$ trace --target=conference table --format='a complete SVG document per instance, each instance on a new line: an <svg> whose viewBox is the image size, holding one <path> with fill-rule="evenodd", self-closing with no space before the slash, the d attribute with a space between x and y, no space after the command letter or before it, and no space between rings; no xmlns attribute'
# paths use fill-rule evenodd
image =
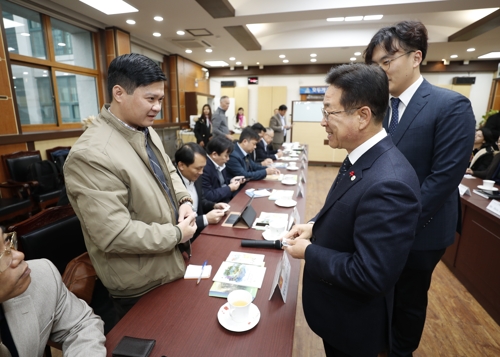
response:
<svg viewBox="0 0 500 357"><path fill-rule="evenodd" d="M285 252L277 249L241 247L241 239L263 240L261 230L224 227L220 224L207 226L192 244L192 256L187 264L202 265L206 259L212 267L211 279L201 279L200 284L196 284L196 280L181 279L159 287L144 295L139 301L109 333L106 337L107 356L112 356L112 352L123 336L127 336L157 340L150 356L154 357L199 356L207 357L240 356L292 356L293 340L300 268L300 261L288 256L291 268L286 303L282 299L279 289L273 285L275 272ZM231 251L264 254L266 271L262 286L257 293L254 303L260 311L260 320L254 328L244 332L231 332L220 325L217 315L220 308L226 303L226 299L208 296L213 276ZM236 196L230 201L231 211L242 211L251 198L244 191L251 188L258 189L290 189L295 191L293 197L297 202L296 206L302 221L305 213L305 197L306 183L302 183L304 197L297 197L297 186L287 186L276 180L249 181ZM274 212L292 214L293 208L279 207L266 197L253 198L252 205L258 217L261 212ZM307 161L302 159L303 152L297 162L300 169L296 171L281 170L283 174L297 174L299 183L303 171L307 181Z"/></svg>

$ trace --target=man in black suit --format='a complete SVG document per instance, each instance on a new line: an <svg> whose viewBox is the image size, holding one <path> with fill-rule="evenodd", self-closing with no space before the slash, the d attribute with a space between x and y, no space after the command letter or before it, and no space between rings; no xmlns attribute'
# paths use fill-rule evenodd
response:
<svg viewBox="0 0 500 357"><path fill-rule="evenodd" d="M458 187L468 164L475 133L475 120L470 101L459 93L433 86L421 76L419 68L427 53L427 30L421 22L403 21L394 26L383 28L376 33L365 51L365 63L379 65L386 73L389 79L390 109L384 119L384 125L398 149L402 152L413 167L419 179L422 196L422 212L417 225L415 240L404 270L395 288L395 301L393 315L393 349L392 356L410 356L418 347L425 323L427 303L427 292L431 283L432 272L449 245L453 244L456 230L460 225L461 214Z"/></svg>
<svg viewBox="0 0 500 357"><path fill-rule="evenodd" d="M252 160L256 162L261 164L263 166L268 166L272 164L273 162L273 158L269 157L262 157L264 156L258 154L259 146L266 132L266 128L260 123L256 123L251 126L251 128L259 135L260 139L257 143L256 148L249 156Z"/></svg>
<svg viewBox="0 0 500 357"><path fill-rule="evenodd" d="M179 175L185 185L193 200L193 211L197 213L196 221L197 229L191 240L192 242L208 224L217 224L224 215L224 210L228 205L222 202L216 203L205 199L202 188L202 183L199 179L207 162L205 150L200 145L193 142L190 142L185 144L175 152L175 159Z"/></svg>
<svg viewBox="0 0 500 357"><path fill-rule="evenodd" d="M321 124L326 130L330 147L347 149L348 154L320 212L315 216L314 223L297 225L284 237L289 245L286 249L294 258L305 259L303 282L303 303L304 313L310 328L323 339L327 357L375 357L390 347L390 324L394 286L403 268L414 239L414 233L420 211L420 194L418 179L410 164L394 145L381 124L387 107L388 89L387 76L379 67L362 64L336 66L328 73L326 81L329 86L324 98L323 118Z"/></svg>
<svg viewBox="0 0 500 357"><path fill-rule="evenodd" d="M257 144L256 151L255 149L257 161L262 161L267 159L276 160L282 157L283 153L279 150L273 150L272 146L272 142L274 138L274 130L271 128L266 128L266 130L261 138Z"/></svg>

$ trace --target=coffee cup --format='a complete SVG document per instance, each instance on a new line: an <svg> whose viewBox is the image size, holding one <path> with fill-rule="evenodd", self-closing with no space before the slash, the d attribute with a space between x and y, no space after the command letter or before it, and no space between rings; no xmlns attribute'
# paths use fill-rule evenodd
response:
<svg viewBox="0 0 500 357"><path fill-rule="evenodd" d="M272 221L264 228L269 231L272 237L280 237L283 233L285 229L286 223L286 222L279 220L281 221L278 221L274 220L276 221Z"/></svg>
<svg viewBox="0 0 500 357"><path fill-rule="evenodd" d="M249 314L251 302L252 302L252 295L248 291L244 290L235 290L229 293L227 298L229 305L229 313L233 321L238 322L247 322Z"/></svg>
<svg viewBox="0 0 500 357"><path fill-rule="evenodd" d="M494 187L495 181L491 180L483 180L483 185L485 189L492 189Z"/></svg>
<svg viewBox="0 0 500 357"><path fill-rule="evenodd" d="M296 168L297 167L297 163L295 162L289 162L288 166L291 168Z"/></svg>

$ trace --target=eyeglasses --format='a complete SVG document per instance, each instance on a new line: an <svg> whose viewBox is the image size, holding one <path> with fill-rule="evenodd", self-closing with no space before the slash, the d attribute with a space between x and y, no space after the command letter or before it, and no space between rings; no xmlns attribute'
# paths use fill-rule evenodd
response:
<svg viewBox="0 0 500 357"><path fill-rule="evenodd" d="M373 64L377 64L379 66L385 71L389 70L391 63L392 62L410 53L415 52L415 50L411 50L397 57L390 59L386 59L379 63L375 62L373 62Z"/></svg>
<svg viewBox="0 0 500 357"><path fill-rule="evenodd" d="M17 250L17 236L16 232L14 232L6 234L5 243L6 246L4 250L0 255L0 274L7 270L11 264L12 262L12 255L11 251L12 249Z"/></svg>
<svg viewBox="0 0 500 357"><path fill-rule="evenodd" d="M327 120L329 115L335 115L339 114L343 112L348 112L360 109L362 107L357 107L359 108L355 108L339 111L335 111L329 112L327 111L323 108L321 108L321 111L324 119ZM371 112L376 116L375 112L370 108Z"/></svg>

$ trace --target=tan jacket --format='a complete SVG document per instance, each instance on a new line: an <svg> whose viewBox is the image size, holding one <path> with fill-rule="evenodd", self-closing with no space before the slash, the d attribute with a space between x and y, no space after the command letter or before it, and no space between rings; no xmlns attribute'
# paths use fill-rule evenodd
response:
<svg viewBox="0 0 500 357"><path fill-rule="evenodd" d="M64 168L65 181L69 200L81 222L87 248L93 264L100 279L114 297L130 297L139 296L160 285L177 279L183 276L185 269L184 261L177 245L182 238L180 229L175 226L176 222L170 202L160 183L153 174L145 147L145 137L143 133L126 127L110 114L105 105L96 119L78 140L69 153ZM189 194L178 175L170 159L165 153L160 139L153 129L149 128L152 146L168 181L168 185L177 203Z"/></svg>

